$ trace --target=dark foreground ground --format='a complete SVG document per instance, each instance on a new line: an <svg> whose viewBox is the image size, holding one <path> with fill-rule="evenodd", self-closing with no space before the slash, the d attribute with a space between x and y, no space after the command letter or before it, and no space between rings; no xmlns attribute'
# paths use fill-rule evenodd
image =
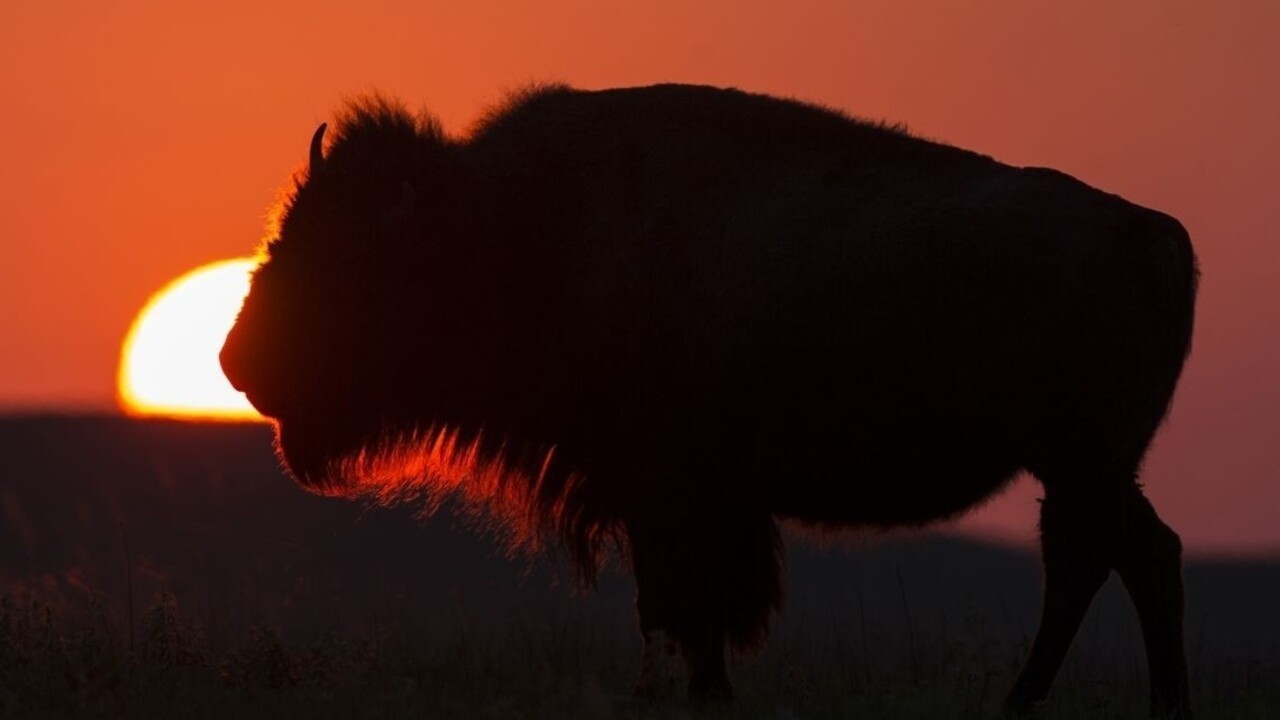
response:
<svg viewBox="0 0 1280 720"><path fill-rule="evenodd" d="M101 418L0 418L0 717L615 718L998 718L999 702L1025 654L1039 610L1039 569L1034 555L938 535L842 539L828 548L792 537L786 607L766 652L734 663L738 702L730 709L638 704L628 698L638 647L630 605L631 581L615 570L593 594L575 593L554 559L531 564L494 555L493 545L444 516L418 523L407 510L375 509L309 496L280 476L269 450L269 430L260 426L204 425ZM1189 636L1197 711L1200 718L1278 718L1280 705L1280 563L1191 563L1187 566ZM1042 718L1141 718L1145 711L1145 670L1135 621L1121 589L1113 583L1098 598Z"/></svg>

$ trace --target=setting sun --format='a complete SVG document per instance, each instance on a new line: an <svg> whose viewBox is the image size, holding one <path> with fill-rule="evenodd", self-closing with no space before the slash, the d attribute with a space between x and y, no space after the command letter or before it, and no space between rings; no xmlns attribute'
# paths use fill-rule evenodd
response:
<svg viewBox="0 0 1280 720"><path fill-rule="evenodd" d="M253 258L238 258L205 265L181 276L153 295L134 322L124 342L119 371L118 392L122 407L131 414L199 418L245 420L261 419L242 394L236 391L223 375L218 360L219 350L248 291L250 274L257 263Z"/></svg>

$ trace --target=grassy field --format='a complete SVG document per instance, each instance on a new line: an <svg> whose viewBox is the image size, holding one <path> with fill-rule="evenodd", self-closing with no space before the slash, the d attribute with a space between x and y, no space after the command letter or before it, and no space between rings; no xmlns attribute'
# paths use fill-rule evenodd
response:
<svg viewBox="0 0 1280 720"><path fill-rule="evenodd" d="M442 516L420 523L408 513L376 510L307 495L279 475L266 428L127 421L116 418L0 418L0 457L8 459L0 489L0 718L777 718L995 718L1027 650L1039 611L1039 563L1033 553L941 536L866 538L823 548L790 536L786 603L765 652L732 663L737 702L728 708L643 704L629 698L638 655L630 579L618 571L606 572L596 593L571 593L553 562L530 565L495 555L492 545ZM1280 561L1192 560L1186 566L1189 650L1198 718L1280 719ZM1140 718L1146 711L1145 667L1134 614L1114 581L1099 596L1040 718Z"/></svg>
<svg viewBox="0 0 1280 720"><path fill-rule="evenodd" d="M544 609L501 619L454 617L450 631L425 633L395 624L375 625L360 634L286 632L260 625L232 637L211 637L206 624L184 614L172 595L162 594L136 616L132 632L97 603L76 617L66 617L39 603L7 596L0 600L0 717L260 718L697 718L993 718L1025 652L1025 642L1008 643L992 620L974 612L963 625L942 633L933 625L883 630L852 622L820 628L793 622L781 627L766 652L734 663L737 701L730 707L695 707L679 702L657 705L634 701L627 695L635 665L636 641L628 624L593 614L575 615ZM1145 688L1140 654L1084 635L1040 718L1145 718ZM1280 657L1274 648L1254 654L1196 657L1193 678L1198 718L1274 719L1280 710Z"/></svg>

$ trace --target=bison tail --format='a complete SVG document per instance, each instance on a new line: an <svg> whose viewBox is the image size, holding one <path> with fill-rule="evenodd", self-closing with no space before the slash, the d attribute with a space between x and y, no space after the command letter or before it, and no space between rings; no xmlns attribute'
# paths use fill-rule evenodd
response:
<svg viewBox="0 0 1280 720"><path fill-rule="evenodd" d="M1167 250L1166 293L1166 305L1162 314L1166 321L1164 349L1171 355L1171 364L1166 379L1166 413L1174 390L1190 352L1193 332L1196 299L1199 280L1199 270L1189 234L1179 221L1161 214L1161 229Z"/></svg>

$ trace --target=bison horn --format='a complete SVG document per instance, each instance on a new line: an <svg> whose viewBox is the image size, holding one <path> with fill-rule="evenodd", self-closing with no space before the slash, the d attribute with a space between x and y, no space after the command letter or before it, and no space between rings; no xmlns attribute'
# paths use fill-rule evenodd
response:
<svg viewBox="0 0 1280 720"><path fill-rule="evenodd" d="M310 146L309 173L312 176L316 175L323 167L325 162L323 154L323 138L327 127L327 123L321 123L315 132L311 140Z"/></svg>

